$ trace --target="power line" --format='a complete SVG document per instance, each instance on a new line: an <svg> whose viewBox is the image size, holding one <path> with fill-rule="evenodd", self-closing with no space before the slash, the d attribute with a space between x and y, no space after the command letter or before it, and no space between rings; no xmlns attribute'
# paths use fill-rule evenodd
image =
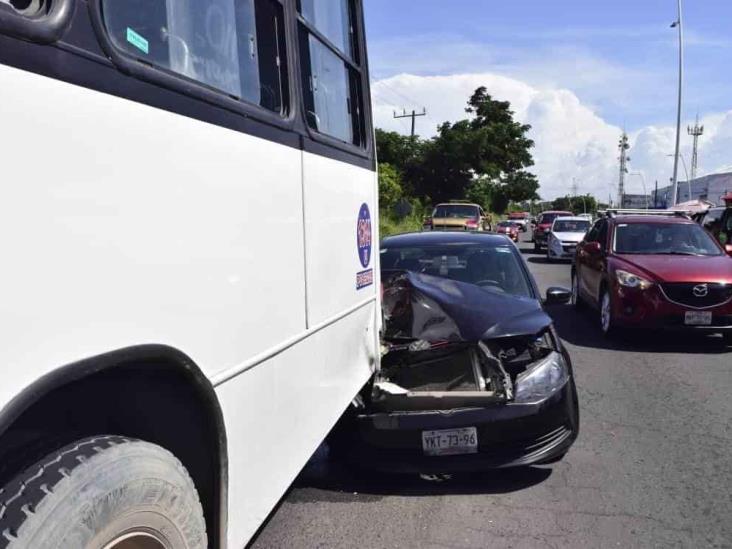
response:
<svg viewBox="0 0 732 549"><path fill-rule="evenodd" d="M411 137L414 138L416 134L415 132L416 128L416 118L419 117L426 116L427 114L426 108L423 108L423 112L419 113L415 110L413 110L408 114L405 108L402 115L398 115L394 111L394 118L397 119L411 118Z"/></svg>

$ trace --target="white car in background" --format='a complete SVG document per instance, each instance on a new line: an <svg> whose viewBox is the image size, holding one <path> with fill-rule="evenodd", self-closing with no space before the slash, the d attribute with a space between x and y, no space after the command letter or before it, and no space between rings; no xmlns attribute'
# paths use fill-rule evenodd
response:
<svg viewBox="0 0 732 549"><path fill-rule="evenodd" d="M591 226L590 220L582 216L575 217L559 217L554 220L550 231L547 237L547 261L559 259L573 258L576 250L577 244L582 241L585 235Z"/></svg>

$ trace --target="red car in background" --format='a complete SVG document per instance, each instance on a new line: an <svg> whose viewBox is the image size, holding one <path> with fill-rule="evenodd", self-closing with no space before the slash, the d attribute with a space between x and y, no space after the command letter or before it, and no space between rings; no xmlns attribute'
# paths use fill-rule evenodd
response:
<svg viewBox="0 0 732 549"><path fill-rule="evenodd" d="M696 223L686 217L678 215L624 215L611 213L598 220L578 246L572 271L572 302L579 307L586 303L598 310L602 332L609 336L624 327L636 327L715 332L723 334L728 345L732 343L732 244L724 248Z"/></svg>
<svg viewBox="0 0 732 549"><path fill-rule="evenodd" d="M536 252L540 252L542 248L546 246L547 242L547 237L554 221L558 217L565 217L575 215L571 212L565 211L547 211L540 214L537 218L536 226L534 227L533 236L534 248Z"/></svg>
<svg viewBox="0 0 732 549"><path fill-rule="evenodd" d="M521 229L519 224L515 222L510 220L499 222L495 231L499 234L504 234L510 238L514 242L518 243L520 231Z"/></svg>

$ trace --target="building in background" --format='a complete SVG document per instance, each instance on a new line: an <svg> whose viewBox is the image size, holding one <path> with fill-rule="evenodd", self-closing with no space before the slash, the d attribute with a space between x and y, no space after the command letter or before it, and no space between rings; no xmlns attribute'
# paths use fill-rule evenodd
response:
<svg viewBox="0 0 732 549"><path fill-rule="evenodd" d="M727 173L713 174L691 180L691 197L689 193L689 184L685 181L679 181L678 188L678 198L677 202L686 202L692 200L703 200L708 201L717 205L724 205L722 197L732 191L732 171ZM658 189L657 202L658 207L668 207L673 203L671 195L672 190L671 186ZM653 198L650 203L653 205Z"/></svg>
<svg viewBox="0 0 732 549"><path fill-rule="evenodd" d="M624 194L622 208L637 209L644 209L653 207L653 198L651 195L637 194Z"/></svg>

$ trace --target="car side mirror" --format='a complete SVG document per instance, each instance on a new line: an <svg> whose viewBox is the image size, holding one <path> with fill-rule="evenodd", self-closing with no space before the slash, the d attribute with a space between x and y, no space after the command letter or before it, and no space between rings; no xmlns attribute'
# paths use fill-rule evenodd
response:
<svg viewBox="0 0 732 549"><path fill-rule="evenodd" d="M551 287L547 290L546 294L545 305L555 305L566 304L570 302L572 296L571 291L565 288L557 287Z"/></svg>
<svg viewBox="0 0 732 549"><path fill-rule="evenodd" d="M732 256L732 244L727 244L724 246L725 252L728 254L726 255Z"/></svg>
<svg viewBox="0 0 732 549"><path fill-rule="evenodd" d="M599 242L588 242L584 247L585 251L590 254L593 255L598 255L602 252L602 248Z"/></svg>

